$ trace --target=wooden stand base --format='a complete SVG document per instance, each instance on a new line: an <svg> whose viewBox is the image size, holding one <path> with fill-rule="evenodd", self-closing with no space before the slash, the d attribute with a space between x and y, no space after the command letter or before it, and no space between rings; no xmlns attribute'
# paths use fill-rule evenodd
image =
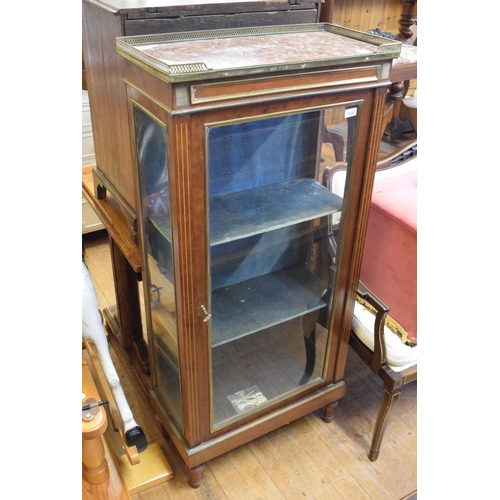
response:
<svg viewBox="0 0 500 500"><path fill-rule="evenodd" d="M131 466L125 455L117 458L119 466L128 490L130 494L134 494L174 478L173 472L158 443L149 444L148 449L140 454L140 463L136 465Z"/></svg>
<svg viewBox="0 0 500 500"><path fill-rule="evenodd" d="M131 495L139 492L173 478L173 472L158 443L149 444L148 448L139 454L136 447L128 448L125 444L122 433L118 432L126 453L119 456L114 452L113 440L109 433L111 429L107 425L105 412L101 406L98 415L89 423L83 421L82 428L83 445L82 450L82 500L131 500ZM101 397L94 380L94 375L99 382L109 404L113 421L118 413L111 389L105 385L105 376L96 355L90 346L85 341L83 345L88 357L82 354L82 393L99 401ZM92 368L92 374L88 362L87 357Z"/></svg>
<svg viewBox="0 0 500 500"><path fill-rule="evenodd" d="M157 443L150 444L146 450L140 454L140 464L131 466L126 455L115 457L106 439L103 439L104 450L109 472L109 479L97 485L92 484L82 477L82 500L132 500L130 496L174 478L173 472L160 447Z"/></svg>

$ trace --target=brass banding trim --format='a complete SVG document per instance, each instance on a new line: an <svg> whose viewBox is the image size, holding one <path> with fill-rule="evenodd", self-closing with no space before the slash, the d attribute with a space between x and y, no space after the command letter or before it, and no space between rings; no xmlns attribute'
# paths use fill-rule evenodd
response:
<svg viewBox="0 0 500 500"><path fill-rule="evenodd" d="M172 114L172 110L170 108L147 92L142 89L136 85L127 78L124 78L124 83L132 88L136 91L141 94L168 113ZM159 120L138 103L134 101L134 103L138 105L142 110L148 114L157 121L159 122ZM160 122L164 128L166 126L164 123Z"/></svg>
<svg viewBox="0 0 500 500"><path fill-rule="evenodd" d="M318 90L312 90L299 92L293 96L295 97L299 97L328 94L333 94L348 91L362 90L367 88L371 89L381 87L387 87L389 82L380 81L379 83L371 84L370 83L354 85L346 87L342 86L329 88ZM265 96L255 96L255 98L249 98L238 100L229 100L225 102L217 104L217 107L221 109L241 106L256 103L254 102L264 103L270 101L278 101L288 99L290 94L288 93ZM172 116L177 116L202 112L213 109L214 104L209 103L193 107L189 107L172 110Z"/></svg>
<svg viewBox="0 0 500 500"><path fill-rule="evenodd" d="M378 81L381 77L381 65L358 67L355 71L352 68L313 72L300 75L301 83L297 84L296 77L285 76L256 78L249 80L241 80L229 82L210 83L191 86L191 104L214 102L232 99L236 99L294 91L306 90L316 88L323 88L335 86ZM354 73L354 77L347 79L343 76ZM276 82L282 82L281 86L276 87Z"/></svg>
<svg viewBox="0 0 500 500"><path fill-rule="evenodd" d="M326 23L311 23L295 25L241 28L175 33L145 35L125 37L117 37L116 42L117 52L126 59L162 80L168 83L209 79L284 71L308 68L315 68L336 65L344 65L393 59L398 57L401 52L401 42L391 40L350 29ZM313 33L316 32L325 32L370 44L375 47L372 53L327 58L307 61L292 61L281 64L264 64L246 67L212 68L202 61L197 60L169 63L141 51L140 47L144 45L157 44L166 44L174 42L184 42L194 40L206 40L224 38L297 33Z"/></svg>

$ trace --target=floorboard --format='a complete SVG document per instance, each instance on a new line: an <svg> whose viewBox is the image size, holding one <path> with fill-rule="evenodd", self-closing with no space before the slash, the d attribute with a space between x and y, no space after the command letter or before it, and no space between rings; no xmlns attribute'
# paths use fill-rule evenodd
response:
<svg viewBox="0 0 500 500"><path fill-rule="evenodd" d="M321 419L322 411L317 411L208 462L205 467L201 488L195 490L189 486L184 471L184 465L171 441L163 437L150 410L147 399L134 385L135 375L124 353L113 339L110 343L111 353L136 420L145 430L149 443L159 442L174 473L174 479L133 495L133 500L189 500L204 499L225 500L266 499L293 500L298 499L385 500L416 500L417 482L417 382L403 388L402 395L389 421L379 458L376 462L371 462L367 455L382 389L381 382L353 352L349 351L346 370L347 394L339 403L332 423L328 424ZM95 286L100 309L115 305L115 299L108 239L105 231L82 235L85 259Z"/></svg>

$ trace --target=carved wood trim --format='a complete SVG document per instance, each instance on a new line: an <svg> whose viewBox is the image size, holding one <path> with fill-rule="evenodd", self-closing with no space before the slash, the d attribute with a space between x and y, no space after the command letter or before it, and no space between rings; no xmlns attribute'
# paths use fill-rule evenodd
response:
<svg viewBox="0 0 500 500"><path fill-rule="evenodd" d="M363 254L365 237L368 219L375 172L379 147L379 140L381 136L383 123L381 119L385 109L386 89L379 89L375 92L371 122L374 126L370 130L365 161L365 167L362 192L364 193L360 199L358 216L356 224L357 229L354 241L353 251L349 268L357 270L350 273L347 285L344 307L343 322L340 333L340 341L338 347L334 375L334 381L342 379L345 371L346 360L352 323L352 315L345 312L354 307L357 286Z"/></svg>
<svg viewBox="0 0 500 500"><path fill-rule="evenodd" d="M192 242L196 239L192 226L191 211L191 198L192 188L191 184L190 153L188 122L183 121L175 124L175 169L178 180L175 184L177 203L178 236L175 248L178 252L178 259L182 270L175 275L180 285L177 289L181 292L178 297L178 313L181 320L178 326L183 330L179 337L179 351L184 354L181 360L181 379L184 385L182 402L185 439L189 442L200 442L200 424L197 411L199 398L197 393L198 365L196 358L195 343L196 312L194 302L194 267Z"/></svg>

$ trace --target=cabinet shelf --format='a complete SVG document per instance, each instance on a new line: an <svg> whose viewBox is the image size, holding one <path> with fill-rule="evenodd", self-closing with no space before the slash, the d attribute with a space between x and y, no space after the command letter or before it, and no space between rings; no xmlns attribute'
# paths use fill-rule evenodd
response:
<svg viewBox="0 0 500 500"><path fill-rule="evenodd" d="M322 298L327 289L327 285L306 269L304 265L299 265L280 270L226 287L221 288L212 292L212 346L215 347L295 318L312 311L321 309L327 305Z"/></svg>
<svg viewBox="0 0 500 500"><path fill-rule="evenodd" d="M212 197L210 201L211 246L251 236L302 222L333 213L341 209L342 199L328 190L312 178L298 178L277 183L269 184L224 195Z"/></svg>
<svg viewBox="0 0 500 500"><path fill-rule="evenodd" d="M270 231L334 213L340 210L342 205L342 198L334 194L312 178L297 178L231 193L210 198L210 246L217 245ZM154 225L167 240L171 241L171 230L169 225L160 223L160 219L150 218Z"/></svg>

